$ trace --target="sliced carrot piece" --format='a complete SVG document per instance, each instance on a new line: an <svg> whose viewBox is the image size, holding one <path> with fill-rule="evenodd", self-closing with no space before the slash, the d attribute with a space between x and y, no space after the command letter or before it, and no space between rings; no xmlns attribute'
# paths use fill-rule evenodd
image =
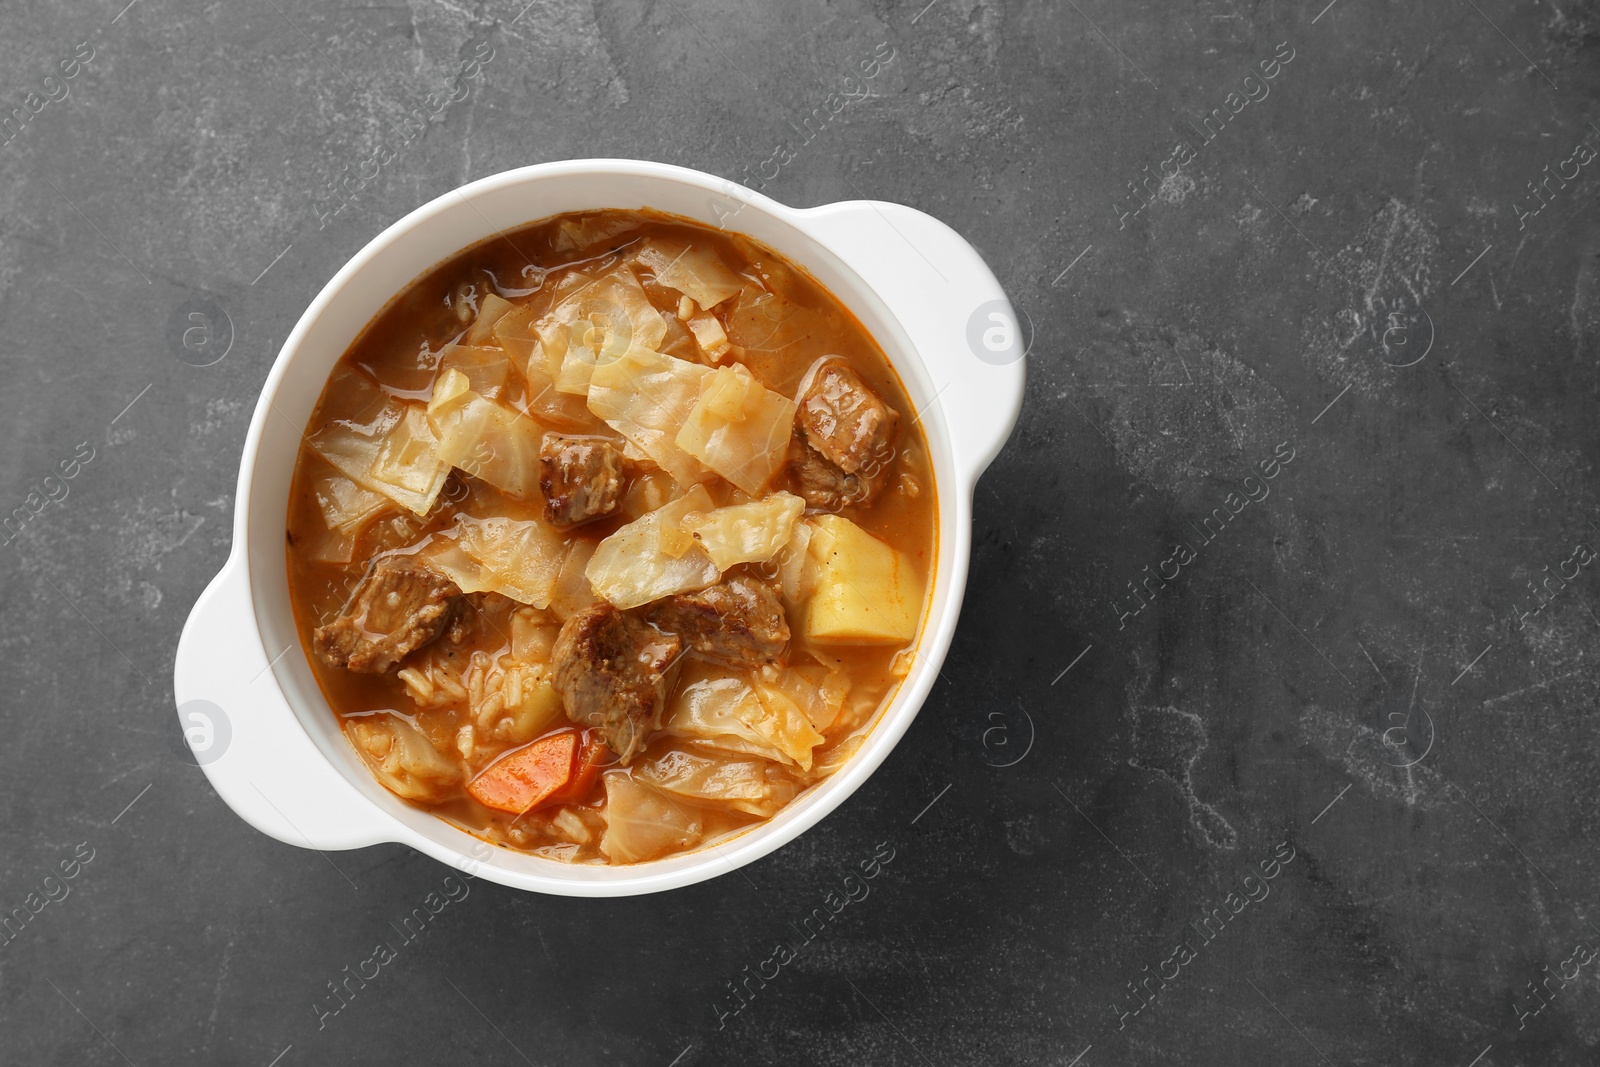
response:
<svg viewBox="0 0 1600 1067"><path fill-rule="evenodd" d="M591 791L601 768L611 761L611 752L595 731L586 731L575 759L573 775L568 783L549 797L549 802L553 804L578 804L583 802Z"/></svg>
<svg viewBox="0 0 1600 1067"><path fill-rule="evenodd" d="M566 730L544 736L498 758L481 772L467 787L468 793L479 802L490 808L518 815L524 814L546 800L571 781L580 737L576 731Z"/></svg>

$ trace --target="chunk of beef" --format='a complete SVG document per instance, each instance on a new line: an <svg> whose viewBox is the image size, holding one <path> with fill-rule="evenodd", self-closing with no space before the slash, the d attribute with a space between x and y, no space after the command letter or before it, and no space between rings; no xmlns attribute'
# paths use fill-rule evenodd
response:
<svg viewBox="0 0 1600 1067"><path fill-rule="evenodd" d="M388 670L409 654L432 641L458 620L465 601L458 587L414 556L387 554L370 560L367 572L338 617L314 632L312 646L325 664L358 672L380 673Z"/></svg>
<svg viewBox="0 0 1600 1067"><path fill-rule="evenodd" d="M568 717L579 724L595 727L624 765L644 749L649 733L658 726L669 688L669 680L684 647L681 637L660 632L638 616L601 602L570 617L561 629L552 653L556 687Z"/></svg>
<svg viewBox="0 0 1600 1067"><path fill-rule="evenodd" d="M559 527L570 527L609 515L616 510L621 501L623 486L621 450L612 442L601 438L547 433L543 438L540 455L541 472L540 485L545 497L545 514L549 522Z"/></svg>
<svg viewBox="0 0 1600 1067"><path fill-rule="evenodd" d="M894 442L900 415L873 392L849 366L834 358L817 365L802 384L797 406L796 433L789 458L802 494L813 506L834 510L847 503L870 504L883 486L895 455Z"/></svg>
<svg viewBox="0 0 1600 1067"><path fill-rule="evenodd" d="M659 628L685 637L691 650L700 657L734 668L749 668L783 661L791 633L782 604L770 585L747 576L733 576L704 590L665 598L651 605L647 618Z"/></svg>
<svg viewBox="0 0 1600 1067"><path fill-rule="evenodd" d="M847 473L872 475L892 461L894 454L893 442L900 415L875 394L847 364L831 358L814 369L798 402L798 422L804 429L808 442L829 461Z"/></svg>
<svg viewBox="0 0 1600 1067"><path fill-rule="evenodd" d="M791 441L788 461L796 492L813 508L836 513L848 504L869 503L876 495L878 486L859 475L847 473L829 461L809 444L802 430L797 426Z"/></svg>

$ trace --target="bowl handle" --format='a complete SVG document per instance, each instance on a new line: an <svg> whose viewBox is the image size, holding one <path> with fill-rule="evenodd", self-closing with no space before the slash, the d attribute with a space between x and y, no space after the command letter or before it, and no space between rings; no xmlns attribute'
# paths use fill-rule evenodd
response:
<svg viewBox="0 0 1600 1067"><path fill-rule="evenodd" d="M977 250L948 225L916 209L893 203L866 200L840 202L796 213L806 228L858 273L882 298L903 326L925 363L935 391L932 399L946 415L958 467L973 483L997 455L1018 419L1024 390L1024 358L1027 342L1010 301Z"/></svg>
<svg viewBox="0 0 1600 1067"><path fill-rule="evenodd" d="M333 767L302 727L279 687L257 633L245 558L236 551L195 603L180 637L174 665L174 693L188 749L224 802L256 829L282 842L322 850L350 849L393 838L385 831L386 817Z"/></svg>

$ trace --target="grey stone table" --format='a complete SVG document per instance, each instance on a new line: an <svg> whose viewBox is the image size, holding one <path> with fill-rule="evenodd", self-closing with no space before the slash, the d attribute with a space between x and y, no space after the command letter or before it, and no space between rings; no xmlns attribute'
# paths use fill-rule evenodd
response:
<svg viewBox="0 0 1600 1067"><path fill-rule="evenodd" d="M0 509L5 515L0 855L0 1062L23 1064L1211 1064L1592 1064L1600 1043L1597 817L1597 392L1600 388L1600 6L1590 0L1039 2L568 3L555 0L322 5L296 0L111 0L0 8ZM318 287L389 221L462 182L533 161L604 155L659 159L754 183L798 206L864 197L906 202L945 219L984 251L1031 326L1030 385L1019 429L979 487L971 588L943 680L886 766L805 838L738 874L658 897L595 902L523 895L478 880L412 938L391 932L449 871L399 846L325 855L281 845L244 826L177 753L169 671L181 622L228 552L237 458L258 391L278 346ZM344 1001L329 990L387 938L397 957ZM847 873L878 852L891 857L862 897L833 912ZM770 978L779 941L800 950Z"/></svg>

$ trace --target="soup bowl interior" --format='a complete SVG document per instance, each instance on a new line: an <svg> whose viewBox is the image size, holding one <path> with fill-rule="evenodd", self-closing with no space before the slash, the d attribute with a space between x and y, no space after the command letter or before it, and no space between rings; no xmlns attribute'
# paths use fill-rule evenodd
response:
<svg viewBox="0 0 1600 1067"><path fill-rule="evenodd" d="M438 199L386 230L338 273L310 307L285 345L266 384L246 448L235 536L244 549L254 616L271 674L293 714L316 748L361 797L393 820L390 838L507 884L546 891L596 895L652 891L723 873L793 838L835 807L875 769L903 733L932 684L953 632L967 562L970 488L956 470L947 424L928 370L891 308L850 266L808 230L807 215L703 175L650 163L547 164L490 178ZM696 851L626 867L576 866L489 845L424 809L408 804L381 786L345 739L302 650L290 602L284 538L291 480L302 435L333 367L369 322L418 276L466 247L550 215L604 209L654 209L750 236L808 271L855 315L883 348L920 415L937 484L938 553L913 667L881 712L865 745L846 765L765 822Z"/></svg>

